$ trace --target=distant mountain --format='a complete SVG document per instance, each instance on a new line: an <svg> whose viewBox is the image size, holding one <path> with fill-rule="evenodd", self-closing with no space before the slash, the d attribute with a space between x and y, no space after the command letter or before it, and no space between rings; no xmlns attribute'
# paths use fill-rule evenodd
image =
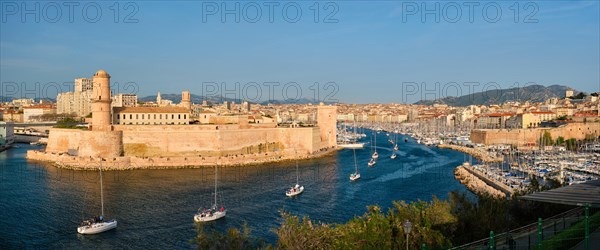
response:
<svg viewBox="0 0 600 250"><path fill-rule="evenodd" d="M320 101L312 99L306 98L301 98L299 99L294 99L278 100L274 100L261 102L262 105L273 104L307 104L311 103L312 104L318 104L321 102ZM334 104L331 102L323 102L326 104Z"/></svg>
<svg viewBox="0 0 600 250"><path fill-rule="evenodd" d="M0 96L0 103L5 102L12 102L13 100L20 99L29 99L29 97L10 97ZM56 102L56 99L50 98L39 98L35 97L37 98L31 98L37 103L39 103L41 99L42 100L53 102Z"/></svg>
<svg viewBox="0 0 600 250"><path fill-rule="evenodd" d="M191 94L190 97L192 103L202 103L202 101L207 100L208 102L215 103L221 103L225 101L233 101L237 103L241 103L241 100L237 99L230 98L224 97L218 97L214 96L206 97L193 94ZM174 102L172 103L180 103L181 101L181 94L162 94L161 92L161 98L164 100L170 100ZM138 101L147 102L151 101L154 102L156 101L157 95L152 95L150 96L149 96L138 98Z"/></svg>
<svg viewBox="0 0 600 250"><path fill-rule="evenodd" d="M192 103L202 103L202 101L206 100L211 103L222 103L225 101L233 102L237 103L241 103L243 101L241 99L237 99L231 98L214 96L206 97L198 95L191 94L190 98L191 98ZM305 98L298 99L294 99L278 100L266 101L260 102L261 105L274 104L306 104L310 103L314 104L318 104L319 102L311 99ZM181 94L161 94L161 98L164 99L173 101L173 103L180 103L181 99ZM146 96L147 97L138 98L138 100L143 102L156 101L156 95ZM254 101L249 103L255 103Z"/></svg>
<svg viewBox="0 0 600 250"><path fill-rule="evenodd" d="M523 102L527 101L534 102L541 102L551 98L565 98L565 91L573 88L560 85L545 86L541 85L530 85L530 86L505 89L496 89L465 95L458 97L447 97L435 100L422 100L414 103L422 105L445 104L452 106L486 105L495 104L500 104L509 101L516 101ZM575 94L579 93L579 91L574 90Z"/></svg>

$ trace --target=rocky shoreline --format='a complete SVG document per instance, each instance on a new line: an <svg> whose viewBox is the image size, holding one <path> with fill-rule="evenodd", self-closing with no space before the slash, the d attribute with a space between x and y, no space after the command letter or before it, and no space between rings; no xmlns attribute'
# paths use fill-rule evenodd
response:
<svg viewBox="0 0 600 250"><path fill-rule="evenodd" d="M219 166L221 167L244 166L250 166L269 163L273 163L297 160L302 160L318 158L327 156L337 152L338 148L329 148L307 155L297 156L281 153L268 153L248 155L221 156L219 157L140 157L128 156L112 158L84 157L71 156L67 154L48 153L40 151L31 150L27 152L27 159L29 160L51 165L59 168L75 170L98 170L100 161L104 170L130 170L143 169L148 170L153 169L181 169L198 168Z"/></svg>

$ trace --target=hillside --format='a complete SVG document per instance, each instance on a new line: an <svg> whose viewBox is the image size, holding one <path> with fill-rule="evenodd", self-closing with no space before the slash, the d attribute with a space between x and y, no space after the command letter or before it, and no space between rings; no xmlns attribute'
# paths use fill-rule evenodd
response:
<svg viewBox="0 0 600 250"><path fill-rule="evenodd" d="M530 86L496 90L490 90L457 97L446 97L435 100L422 100L415 103L416 104L426 105L439 104L446 104L452 106L486 105L503 103L509 101L516 101L523 102L527 101L534 102L541 102L551 98L564 98L566 90L571 89L570 87L559 85L546 86L540 85L530 85ZM575 90L575 93L580 92Z"/></svg>

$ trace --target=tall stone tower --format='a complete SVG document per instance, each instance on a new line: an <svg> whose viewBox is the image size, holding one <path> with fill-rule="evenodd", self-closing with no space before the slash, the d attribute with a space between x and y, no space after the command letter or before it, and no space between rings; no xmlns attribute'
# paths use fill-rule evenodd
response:
<svg viewBox="0 0 600 250"><path fill-rule="evenodd" d="M191 110L191 102L190 91L182 91L182 97L181 101L180 106L186 108L186 109Z"/></svg>
<svg viewBox="0 0 600 250"><path fill-rule="evenodd" d="M92 131L111 131L111 105L112 101L110 89L110 76L107 72L103 70L98 70L93 77L93 84L92 107Z"/></svg>
<svg viewBox="0 0 600 250"><path fill-rule="evenodd" d="M322 103L317 107L317 124L319 128L320 132L321 143L322 147L333 147L337 145L336 135L337 135L336 119L337 119L337 106L327 106Z"/></svg>

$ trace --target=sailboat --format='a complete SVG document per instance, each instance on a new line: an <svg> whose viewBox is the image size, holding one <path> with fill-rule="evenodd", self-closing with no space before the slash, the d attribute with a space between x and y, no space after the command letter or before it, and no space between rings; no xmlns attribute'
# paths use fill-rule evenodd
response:
<svg viewBox="0 0 600 250"><path fill-rule="evenodd" d="M377 159L379 155L378 154L376 150L376 141L377 137L375 133L374 140L374 152L372 156L372 159Z"/></svg>
<svg viewBox="0 0 600 250"><path fill-rule="evenodd" d="M394 133L393 135L394 135L393 141L391 138L390 140L394 146L392 149L392 155L390 157L391 159L395 159L397 157L396 152L398 149L398 145L394 142L397 140L396 135L398 134Z"/></svg>
<svg viewBox="0 0 600 250"><path fill-rule="evenodd" d="M394 143L394 147L393 150L396 151L398 150L398 144L396 143ZM394 141L397 141L397 134L394 134Z"/></svg>
<svg viewBox="0 0 600 250"><path fill-rule="evenodd" d="M198 211L199 212L194 215L194 221L197 222L204 222L213 221L222 218L226 216L226 210L222 205L221 208L217 210L217 183L218 177L217 170L218 170L216 165L215 167L215 183L214 198L214 202L213 206L209 209L203 208L203 210L202 211L198 210Z"/></svg>
<svg viewBox="0 0 600 250"><path fill-rule="evenodd" d="M296 160L296 167L297 181L295 185L286 191L286 196L291 197L292 197L296 196L300 194L304 191L304 187L300 185L299 184L299 176L298 167L298 163Z"/></svg>
<svg viewBox="0 0 600 250"><path fill-rule="evenodd" d="M104 221L104 214L103 191L102 167L102 162L100 162L100 174L101 208L101 215L87 220L84 220L77 229L78 233L83 234L95 234L99 233L113 229L117 227L117 219L108 220Z"/></svg>
<svg viewBox="0 0 600 250"><path fill-rule="evenodd" d="M369 167L373 167L376 163L375 159L373 158L372 157L368 164Z"/></svg>
<svg viewBox="0 0 600 250"><path fill-rule="evenodd" d="M349 175L351 176L349 177L351 181L354 181L360 178L361 177L359 172L358 169L358 165L357 165L355 149L353 149L354 158L355 172Z"/></svg>

